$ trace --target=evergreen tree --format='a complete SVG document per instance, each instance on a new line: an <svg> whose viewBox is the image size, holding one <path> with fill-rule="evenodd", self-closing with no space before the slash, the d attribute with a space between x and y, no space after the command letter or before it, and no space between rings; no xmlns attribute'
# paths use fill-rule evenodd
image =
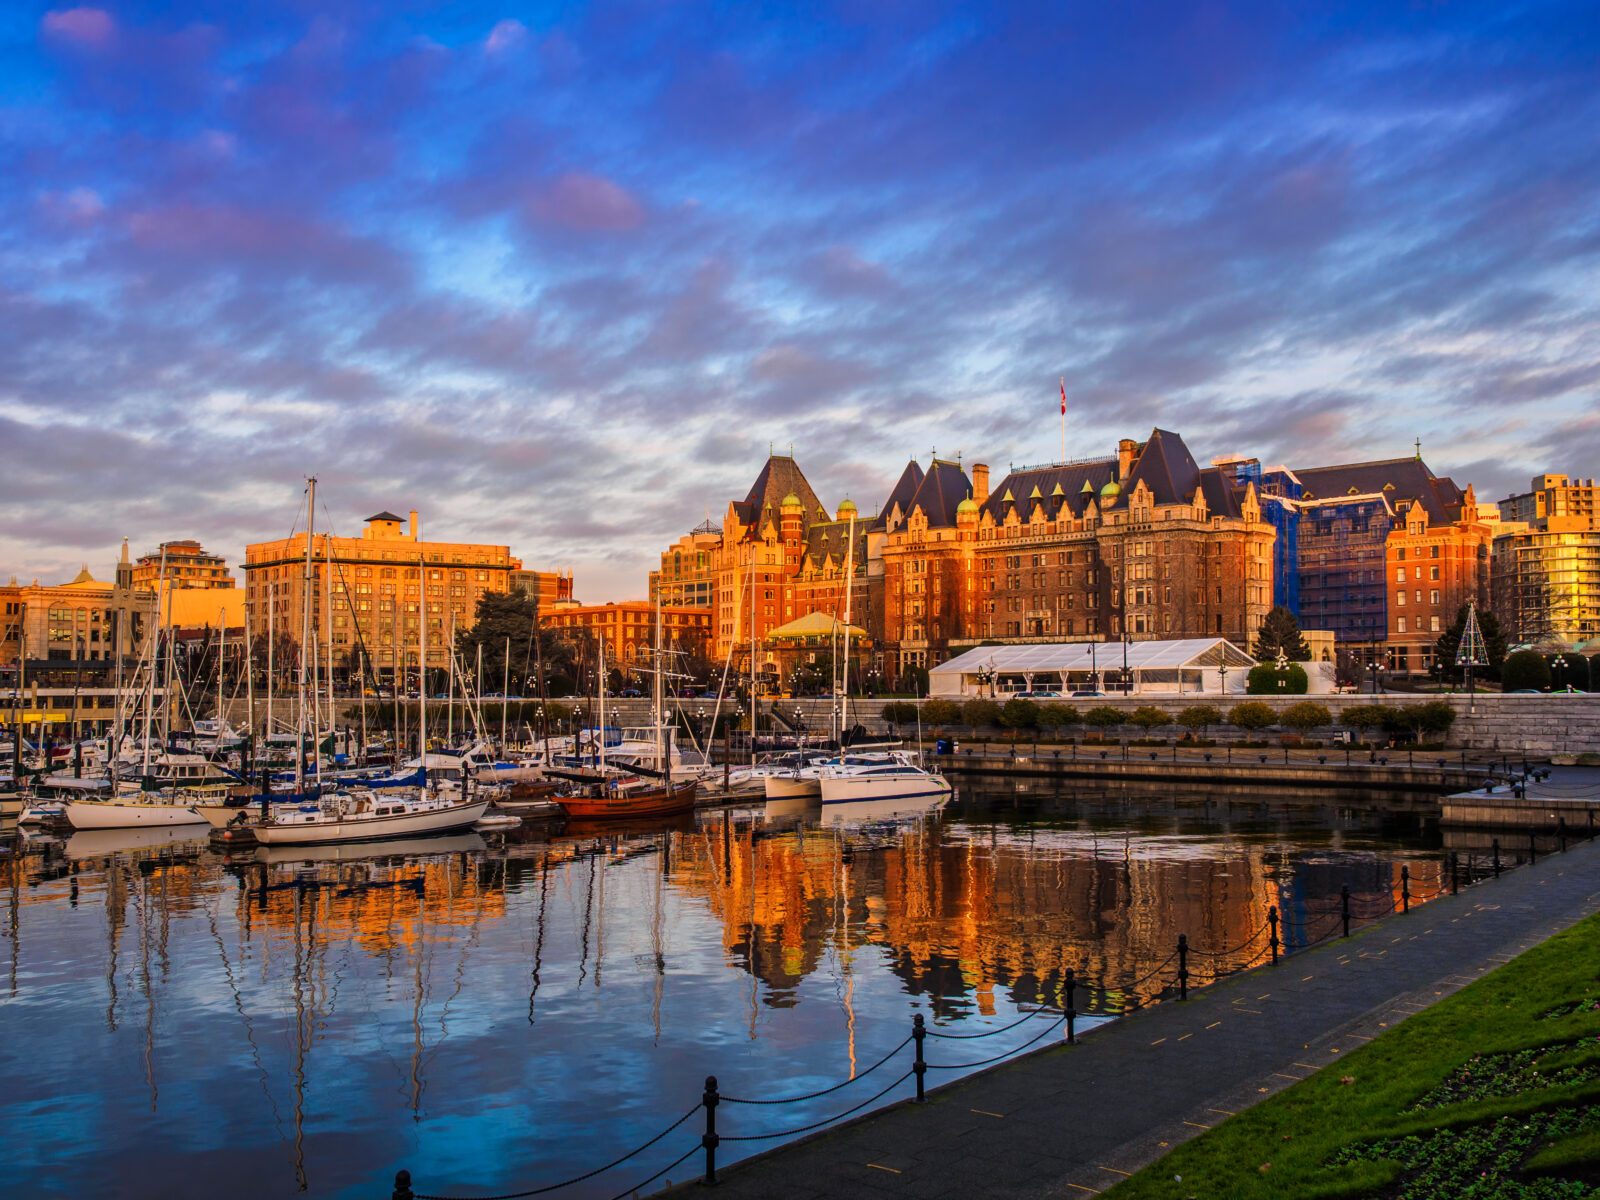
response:
<svg viewBox="0 0 1600 1200"><path fill-rule="evenodd" d="M1475 678L1481 680L1498 679L1506 654L1506 640L1496 614L1480 607L1476 614L1484 644L1487 666L1474 668ZM1457 657L1467 621L1468 606L1461 606L1451 626L1443 632L1435 644L1435 659L1439 666L1441 678L1457 681L1464 680L1464 668L1457 665Z"/></svg>
<svg viewBox="0 0 1600 1200"><path fill-rule="evenodd" d="M473 627L456 633L456 651L464 671L476 671L478 647L483 649L483 676L474 689L481 693L498 693L509 674L509 692L528 698L539 698L537 668L541 651L552 694L568 692L575 681L591 677L596 664L592 643L585 630L539 630L540 647L533 642L539 608L536 598L521 591L482 594L478 600ZM510 647L509 673L505 668L508 639ZM581 673L587 666L589 676Z"/></svg>
<svg viewBox="0 0 1600 1200"><path fill-rule="evenodd" d="M1311 652L1300 631L1295 617L1283 606L1275 606L1266 616L1259 631L1254 651L1255 659L1263 662L1275 660L1281 652L1289 662L1302 662L1311 660Z"/></svg>

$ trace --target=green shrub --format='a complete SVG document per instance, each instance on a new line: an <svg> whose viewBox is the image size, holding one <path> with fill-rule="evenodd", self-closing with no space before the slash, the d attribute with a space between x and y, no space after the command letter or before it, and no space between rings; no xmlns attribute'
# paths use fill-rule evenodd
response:
<svg viewBox="0 0 1600 1200"><path fill-rule="evenodd" d="M1228 715L1229 723L1238 728L1254 731L1266 728L1274 724L1275 716L1270 706L1260 702L1243 702L1233 706Z"/></svg>
<svg viewBox="0 0 1600 1200"><path fill-rule="evenodd" d="M1281 714L1280 723L1302 734L1307 734L1318 728L1333 724L1331 712L1323 704L1307 701L1288 706Z"/></svg>
<svg viewBox="0 0 1600 1200"><path fill-rule="evenodd" d="M911 724L917 722L918 712L918 707L915 703L908 701L894 701L883 704L881 711L881 717L887 722L894 724Z"/></svg>
<svg viewBox="0 0 1600 1200"><path fill-rule="evenodd" d="M1001 706L994 701L979 699L965 701L961 706L961 719L964 724L973 728L998 727L1001 723Z"/></svg>
<svg viewBox="0 0 1600 1200"><path fill-rule="evenodd" d="M1148 732L1166 725L1170 724L1172 719L1168 713L1157 707L1145 705L1135 708L1127 718L1128 722Z"/></svg>
<svg viewBox="0 0 1600 1200"><path fill-rule="evenodd" d="M1215 706L1207 704L1198 704L1186 708L1178 714L1177 723L1186 729L1192 731L1204 731L1207 727L1224 723L1224 713Z"/></svg>
<svg viewBox="0 0 1600 1200"><path fill-rule="evenodd" d="M1384 727L1387 710L1386 706L1375 704L1354 705L1344 710L1340 717L1340 723L1347 727L1358 730L1369 730Z"/></svg>
<svg viewBox="0 0 1600 1200"><path fill-rule="evenodd" d="M1501 674L1502 690L1508 692L1529 689L1544 690L1551 686L1551 674L1548 662L1538 652L1531 650L1519 650L1506 657Z"/></svg>
<svg viewBox="0 0 1600 1200"><path fill-rule="evenodd" d="M1453 706L1445 700L1435 700L1413 706L1418 710L1419 723L1418 728L1423 732L1446 735L1453 726L1457 715Z"/></svg>
<svg viewBox="0 0 1600 1200"><path fill-rule="evenodd" d="M1247 678L1247 693L1253 695L1305 695L1308 689L1309 683L1305 670L1296 663L1290 663L1281 674L1274 663L1261 663L1251 669Z"/></svg>
<svg viewBox="0 0 1600 1200"><path fill-rule="evenodd" d="M1046 704L1039 707L1038 723L1041 728L1050 729L1058 729L1071 726L1080 722L1080 716L1076 706L1065 704Z"/></svg>
<svg viewBox="0 0 1600 1200"><path fill-rule="evenodd" d="M1013 698L1006 701L1000 710L999 721L1003 727L1015 730L1024 730L1039 727L1039 711L1037 706L1030 701L1018 698Z"/></svg>
<svg viewBox="0 0 1600 1200"><path fill-rule="evenodd" d="M1098 705L1088 709L1083 716L1084 723L1091 726L1104 729L1118 726L1122 724L1124 720L1123 714L1118 708L1107 705Z"/></svg>
<svg viewBox="0 0 1600 1200"><path fill-rule="evenodd" d="M952 700L944 699L930 699L921 704L920 717L923 724L933 726L943 726L957 723L961 719L962 713L961 706Z"/></svg>

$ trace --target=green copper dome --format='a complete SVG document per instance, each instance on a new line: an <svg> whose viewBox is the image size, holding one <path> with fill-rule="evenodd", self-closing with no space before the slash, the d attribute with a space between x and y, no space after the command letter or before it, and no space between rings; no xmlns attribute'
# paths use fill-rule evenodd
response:
<svg viewBox="0 0 1600 1200"><path fill-rule="evenodd" d="M795 507L803 507L802 502L796 494L792 492L783 498L780 506L784 508Z"/></svg>
<svg viewBox="0 0 1600 1200"><path fill-rule="evenodd" d="M956 511L957 515L971 514L975 516L979 513L979 506L973 499L969 497L958 504Z"/></svg>
<svg viewBox="0 0 1600 1200"><path fill-rule="evenodd" d="M1099 494L1103 500L1113 500L1120 495L1122 489L1116 481L1112 480L1101 487Z"/></svg>
<svg viewBox="0 0 1600 1200"><path fill-rule="evenodd" d="M839 512L846 513L858 512L857 506L852 500L845 498L839 505Z"/></svg>

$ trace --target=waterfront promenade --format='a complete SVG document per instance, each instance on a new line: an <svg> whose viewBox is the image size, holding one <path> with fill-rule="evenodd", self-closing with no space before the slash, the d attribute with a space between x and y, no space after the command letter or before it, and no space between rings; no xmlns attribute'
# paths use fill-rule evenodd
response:
<svg viewBox="0 0 1600 1200"><path fill-rule="evenodd" d="M719 1191L730 1197L1049 1197L1095 1195L1164 1154L1168 1149L1324 1067L1335 1066L1343 1055L1600 907L1600 842L1589 842L1450 895L1255 970L1102 1027L1081 1039L989 1070L931 1094L924 1105L903 1103L723 1171ZM936 1063L952 1044L929 1040L929 1060ZM725 1119L721 1133L740 1132Z"/></svg>

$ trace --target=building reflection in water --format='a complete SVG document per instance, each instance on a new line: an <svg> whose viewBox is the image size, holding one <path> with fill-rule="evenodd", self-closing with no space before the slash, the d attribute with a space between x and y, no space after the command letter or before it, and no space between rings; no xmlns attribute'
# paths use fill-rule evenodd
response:
<svg viewBox="0 0 1600 1200"><path fill-rule="evenodd" d="M1131 1004L1125 985L1170 957L1180 931L1199 952L1248 947L1230 958L1192 957L1192 983L1265 950L1267 911L1279 908L1289 943L1320 932L1344 882L1368 910L1398 900L1400 853L1409 856L1413 897L1432 895L1442 883L1437 857L1421 854L1415 832L1395 834L1324 813L1295 824L1278 815L1239 823L1172 812L1138 817L1066 807L1055 816L995 817L984 809L830 825L755 809L710 813L682 824L487 845L475 835L417 843L219 856L193 837L20 842L0 871L5 892L6 1000L44 1049L77 1041L107 1055L137 1049L137 1075L108 1057L100 1085L125 1113L108 1137L142 1138L172 1173L187 1152L168 1130L200 1091L210 1057L232 1074L224 1098L251 1135L229 1134L230 1154L246 1143L288 1168L298 1190L337 1196L389 1160L434 1155L487 1187L516 1176L523 1141L462 1166L449 1157L447 1132L478 1121L476 1139L502 1136L478 1107L488 1093L520 1115L509 1127L560 1130L562 1108L603 1112L624 1087L630 1106L612 1127L567 1132L548 1162L590 1163L636 1127L648 1134L704 1072L707 1054L748 1046L752 1065L773 1080L854 1070L899 1040L914 1009L938 1022L1007 1021L1021 1008L1062 1003L1066 969L1077 972L1079 1011L1110 1016ZM547 1098L504 1077L533 1056L561 1078ZM622 1084L591 1067L599 1050L628 1064ZM45 1006L46 988L68 981L71 998ZM329 1097L348 1086L355 1111ZM30 1111L21 1094L0 1115ZM135 1097L154 1123L129 1117Z"/></svg>

